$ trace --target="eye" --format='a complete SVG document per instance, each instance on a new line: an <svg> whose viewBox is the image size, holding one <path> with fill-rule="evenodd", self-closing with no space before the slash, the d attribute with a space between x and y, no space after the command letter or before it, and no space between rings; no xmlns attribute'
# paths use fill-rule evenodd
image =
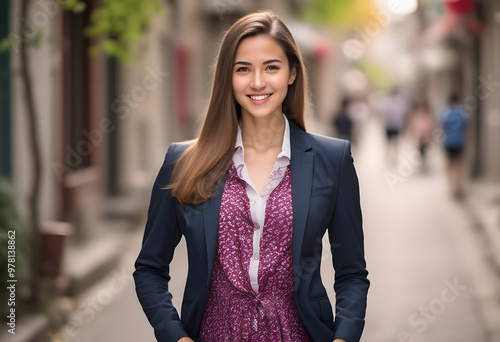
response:
<svg viewBox="0 0 500 342"><path fill-rule="evenodd" d="M235 71L238 72L246 72L250 70L248 67L240 67Z"/></svg>
<svg viewBox="0 0 500 342"><path fill-rule="evenodd" d="M266 68L271 71L275 71L280 69L278 66L274 65L270 65Z"/></svg>

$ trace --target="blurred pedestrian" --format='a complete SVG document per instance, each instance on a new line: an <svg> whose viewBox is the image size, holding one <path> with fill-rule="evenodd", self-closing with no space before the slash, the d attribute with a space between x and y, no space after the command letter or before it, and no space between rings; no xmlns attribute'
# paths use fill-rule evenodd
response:
<svg viewBox="0 0 500 342"><path fill-rule="evenodd" d="M387 141L387 153L389 162L393 164L397 157L398 153L399 137L405 126L409 110L409 103L406 97L395 87L383 102L381 114L384 121Z"/></svg>
<svg viewBox="0 0 500 342"><path fill-rule="evenodd" d="M421 158L421 169L423 172L427 171L427 160L426 151L428 148L431 141L432 131L434 127L434 120L430 111L427 100L424 96L419 96L415 102L409 121L409 130L414 139L415 139L419 149Z"/></svg>
<svg viewBox="0 0 500 342"><path fill-rule="evenodd" d="M447 159L448 175L452 193L455 198L460 199L463 197L463 156L467 138L466 135L467 128L469 121L469 113L459 103L459 99L457 94L454 93L450 95L449 102L442 115L441 122L444 133L444 146L446 151Z"/></svg>
<svg viewBox="0 0 500 342"><path fill-rule="evenodd" d="M238 20L225 34L219 53L210 103L200 135L194 142L171 144L154 185L142 248L136 262L134 275L138 297L159 342L179 341L359 341L363 329L369 283L365 266L358 183L348 142L307 133L304 127L304 116L307 100L307 79L301 55L288 29L271 11L251 13ZM180 319L168 287L170 278L169 267L175 248L182 236L186 239L189 266ZM335 267L336 317L320 277L320 263L323 237L327 230Z"/></svg>
<svg viewBox="0 0 500 342"><path fill-rule="evenodd" d="M341 102L341 105L339 110L335 115L333 120L333 124L335 128L336 136L338 138L348 140L352 142L352 134L354 122L350 115L349 111L349 107L350 101L348 97L344 97Z"/></svg>

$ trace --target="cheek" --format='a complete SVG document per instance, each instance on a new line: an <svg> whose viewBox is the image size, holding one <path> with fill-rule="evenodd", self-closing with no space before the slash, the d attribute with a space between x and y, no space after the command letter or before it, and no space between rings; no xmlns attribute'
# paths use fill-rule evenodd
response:
<svg viewBox="0 0 500 342"><path fill-rule="evenodd" d="M286 91L288 89L289 81L289 76L285 74L281 75L280 76L280 77L275 80L275 85L276 87Z"/></svg>
<svg viewBox="0 0 500 342"><path fill-rule="evenodd" d="M245 89L245 87L243 79L237 77L233 77L232 82L233 91L235 94L236 95L244 89Z"/></svg>

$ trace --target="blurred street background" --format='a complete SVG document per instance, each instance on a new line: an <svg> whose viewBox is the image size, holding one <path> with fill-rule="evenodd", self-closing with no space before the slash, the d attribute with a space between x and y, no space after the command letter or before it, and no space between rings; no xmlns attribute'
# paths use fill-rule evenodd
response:
<svg viewBox="0 0 500 342"><path fill-rule="evenodd" d="M292 31L308 68L312 106L308 131L350 140L360 183L367 264L371 284L363 342L500 342L500 2L496 0L257 0L0 0L0 281L1 341L26 342L155 341L153 332L136 298L132 276L134 261L140 248L151 188L170 142L194 139L199 129L210 94L212 69L222 35L238 17L259 9L272 9ZM173 301L179 309L187 267L185 247L182 240L171 265ZM332 257L323 253L322 278L334 302Z"/></svg>

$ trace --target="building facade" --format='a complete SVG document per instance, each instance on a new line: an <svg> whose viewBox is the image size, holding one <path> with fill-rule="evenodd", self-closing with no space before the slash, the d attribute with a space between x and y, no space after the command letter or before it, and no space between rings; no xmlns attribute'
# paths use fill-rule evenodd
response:
<svg viewBox="0 0 500 342"><path fill-rule="evenodd" d="M85 0L86 10L78 13L64 10L58 0L31 0L26 17L21 17L21 1L2 1L2 34L11 38L12 49L1 56L0 80L2 87L0 102L0 131L1 173L12 180L20 213L25 217L29 216L28 203L33 185L33 151L30 145L29 125L24 85L21 76L21 62L15 37L28 44L30 77L33 86L39 149L42 168L40 193L38 201L42 228L55 233L63 222L72 227L62 258L70 249L92 244L108 226L109 220L113 218L135 222L145 216L151 187L170 143L194 138L199 129L209 99L212 68L223 32L240 16L263 7L272 9L286 22L293 23L293 11L298 5L291 1L210 1L206 0L160 1L162 12L154 16L143 40L134 47L135 57L131 64L124 65L102 54L91 57L88 49L103 38L88 38L83 32L89 24L92 11L101 6L103 0Z"/></svg>

